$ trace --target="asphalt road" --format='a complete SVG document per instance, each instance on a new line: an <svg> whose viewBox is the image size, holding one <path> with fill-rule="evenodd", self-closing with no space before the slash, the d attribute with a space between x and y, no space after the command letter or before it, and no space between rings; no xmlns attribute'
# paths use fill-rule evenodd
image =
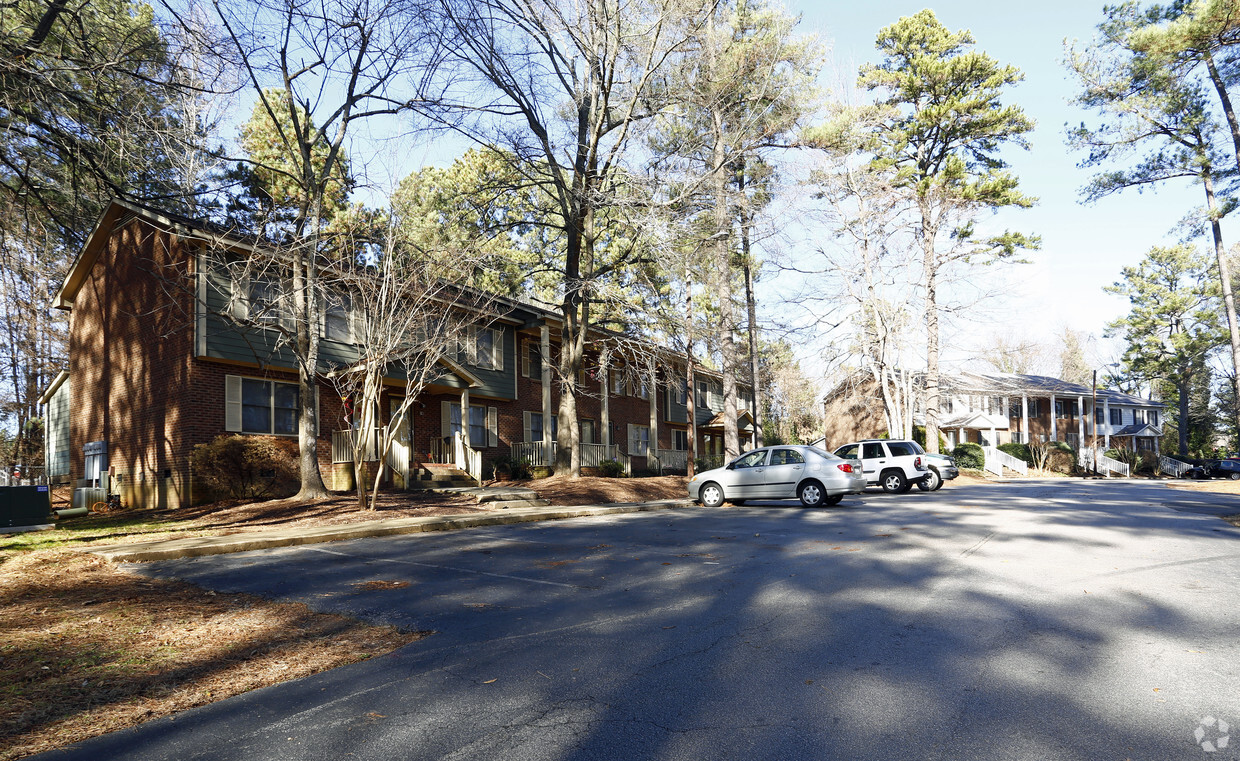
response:
<svg viewBox="0 0 1240 761"><path fill-rule="evenodd" d="M438 632L388 656L233 698L46 755L56 759L503 759L988 759L1233 759L1240 756L1240 531L1217 519L1219 513L1240 512L1240 497L1184 493L1155 484L1068 481L953 488L896 497L872 492L831 509L805 510L791 503L690 509L307 546L136 566L135 572L189 580L217 590L251 592L382 623ZM405 588L360 593L355 584L373 580L409 581ZM1231 726L1229 747L1208 754L1199 743L1222 744L1219 719Z"/></svg>

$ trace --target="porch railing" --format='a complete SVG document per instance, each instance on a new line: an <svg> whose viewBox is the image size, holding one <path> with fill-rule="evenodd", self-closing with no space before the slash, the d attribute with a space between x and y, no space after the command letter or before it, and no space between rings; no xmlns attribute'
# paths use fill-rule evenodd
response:
<svg viewBox="0 0 1240 761"><path fill-rule="evenodd" d="M369 462L377 459L377 453L376 441L385 436L385 428L373 428L366 432L355 429L336 430L332 432L331 447L333 463L348 463L353 461L353 450L356 439L359 435L369 434L364 442L365 449L362 461Z"/></svg>
<svg viewBox="0 0 1240 761"><path fill-rule="evenodd" d="M1160 470L1164 473L1178 478L1185 472L1193 467L1192 465L1161 454L1158 461Z"/></svg>
<svg viewBox="0 0 1240 761"><path fill-rule="evenodd" d="M535 467L549 467L554 465L558 447L556 442L513 442L512 447L512 457L516 460L523 460ZM581 467L598 467L605 460L615 460L623 465L626 474L632 474L630 456L621 452L618 445L610 445L581 443L580 461Z"/></svg>
<svg viewBox="0 0 1240 761"><path fill-rule="evenodd" d="M688 452L683 450L658 449L656 453L657 457L657 468L660 473L667 471L687 471L688 461Z"/></svg>
<svg viewBox="0 0 1240 761"><path fill-rule="evenodd" d="M1107 456L1098 451L1087 449L1079 451L1078 464L1084 469L1096 472L1100 472L1109 477L1114 472L1126 477L1130 476L1130 466L1126 463Z"/></svg>
<svg viewBox="0 0 1240 761"><path fill-rule="evenodd" d="M1003 469L1006 468L1024 475L1028 474L1028 466L1026 462L994 447L984 447L984 470L1000 476L1004 475Z"/></svg>

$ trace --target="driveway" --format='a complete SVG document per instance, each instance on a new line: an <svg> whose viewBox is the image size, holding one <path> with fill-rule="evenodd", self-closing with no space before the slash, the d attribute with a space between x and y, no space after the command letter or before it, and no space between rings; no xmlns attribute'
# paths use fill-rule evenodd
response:
<svg viewBox="0 0 1240 761"><path fill-rule="evenodd" d="M382 623L438 632L387 656L248 694L81 744L55 759L619 759L1233 759L1240 744L1240 532L1216 518L1240 510L1237 497L1188 493L1136 482L1042 481L847 498L841 507L807 511L791 502L694 509L354 541L140 565L134 572L189 580L217 590L251 592ZM1236 745L1208 756L1200 743L1223 744L1219 719L1235 727ZM360 592L366 581L407 581L409 586Z"/></svg>

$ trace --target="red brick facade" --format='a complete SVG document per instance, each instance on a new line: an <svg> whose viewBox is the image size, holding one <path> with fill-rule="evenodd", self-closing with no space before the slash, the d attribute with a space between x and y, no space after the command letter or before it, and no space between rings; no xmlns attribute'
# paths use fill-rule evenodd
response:
<svg viewBox="0 0 1240 761"><path fill-rule="evenodd" d="M62 304L71 307L70 351L70 478L83 477L85 444L106 441L108 466L127 504L174 506L188 504L203 497L191 479L190 457L193 447L225 434L225 377L231 375L295 382L293 372L197 357L194 274L195 244L133 214L117 214L95 233L62 291ZM520 356L528 336L517 336L516 399L496 399L472 392L469 404L496 408L497 445L482 447L483 462L511 455L512 444L525 440L525 411L542 412L542 385L539 379L523 377ZM424 461L433 441L442 437L441 403L460 403L460 393L427 393L411 409L413 462ZM326 484L340 484L332 465L331 430L345 427L344 405L331 388L323 382L319 394L320 430L317 453ZM613 443L627 451L628 424L650 426L651 400L627 394L615 395L607 391ZM578 419L595 421L595 443L603 443L600 383L587 377L585 392L578 399ZM672 429L688 427L667 422L663 385L658 389L658 449L673 448ZM559 396L554 382L551 395L552 415L558 414ZM646 468L645 456L631 458L635 472ZM387 423L388 400L381 400L383 423Z"/></svg>

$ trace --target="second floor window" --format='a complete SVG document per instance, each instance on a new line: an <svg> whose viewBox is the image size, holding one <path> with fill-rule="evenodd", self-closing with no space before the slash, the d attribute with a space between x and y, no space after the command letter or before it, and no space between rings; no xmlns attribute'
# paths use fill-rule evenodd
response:
<svg viewBox="0 0 1240 761"><path fill-rule="evenodd" d="M1122 425L1123 417L1123 412L1122 408L1110 408L1109 412L1110 418L1110 424L1117 426Z"/></svg>
<svg viewBox="0 0 1240 761"><path fill-rule="evenodd" d="M248 281L247 297L249 317L254 321L275 323L281 321L283 317L283 307L280 283L277 278L265 277L253 277Z"/></svg>
<svg viewBox="0 0 1240 761"><path fill-rule="evenodd" d="M323 317L324 323L323 337L333 341L349 342L353 340L351 325L351 297L346 294L329 294L325 300Z"/></svg>

